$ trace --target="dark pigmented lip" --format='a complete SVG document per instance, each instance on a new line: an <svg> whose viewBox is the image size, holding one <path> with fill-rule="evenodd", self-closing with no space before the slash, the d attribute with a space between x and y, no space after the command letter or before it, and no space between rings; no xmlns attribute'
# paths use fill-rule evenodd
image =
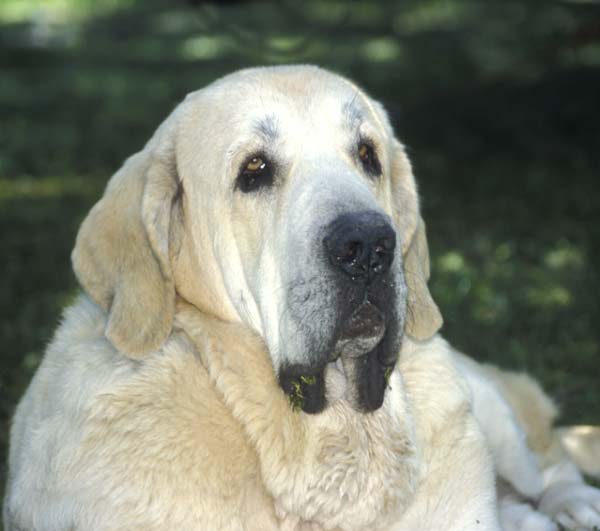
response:
<svg viewBox="0 0 600 531"><path fill-rule="evenodd" d="M383 404L385 393L394 365L385 365L381 363L379 352L380 344L371 351L356 358L341 358L346 385L345 398L356 411L367 413L377 410Z"/></svg>
<svg viewBox="0 0 600 531"><path fill-rule="evenodd" d="M307 413L318 413L324 409L326 405L325 388L325 368L317 369L300 365L290 365L280 372L279 377L279 381L282 388L289 398L292 409L296 411L301 410Z"/></svg>
<svg viewBox="0 0 600 531"><path fill-rule="evenodd" d="M394 338L396 334L393 320L386 317L379 307L366 299L352 314L350 318L344 323L335 346L334 353L337 369L341 371L346 381L346 388L344 396L355 410L365 413L374 411L382 406L389 379L395 365L395 356L391 356L389 351L396 351Z"/></svg>
<svg viewBox="0 0 600 531"><path fill-rule="evenodd" d="M302 364L292 364L283 366L279 372L279 381L282 388L288 396L292 409L314 414L322 411L330 400L336 401L339 397L344 396L355 410L365 413L376 410L382 405L388 377L396 363L385 354L390 348L390 337L395 336L393 322L387 322L386 315L378 306L366 299L354 310L338 329L337 338L326 363L322 365ZM341 372L340 377L345 380L343 395L328 396L324 376L331 369Z"/></svg>

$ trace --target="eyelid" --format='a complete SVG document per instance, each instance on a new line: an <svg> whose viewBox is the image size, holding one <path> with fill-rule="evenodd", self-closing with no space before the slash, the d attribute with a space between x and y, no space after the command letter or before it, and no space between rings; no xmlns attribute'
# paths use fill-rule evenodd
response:
<svg viewBox="0 0 600 531"><path fill-rule="evenodd" d="M364 145L368 146L377 157L379 153L378 144L375 142L372 137L363 134L359 134L357 143L355 148L357 151Z"/></svg>
<svg viewBox="0 0 600 531"><path fill-rule="evenodd" d="M237 175L241 170L242 166L255 156L262 154L266 156L265 147L262 142L258 142L255 138L250 137L248 138L244 137L244 138L239 139L230 145L227 152L229 162L228 165L232 172ZM270 160L270 156L266 158Z"/></svg>
<svg viewBox="0 0 600 531"><path fill-rule="evenodd" d="M365 145L371 148L374 152L378 150L375 143L368 137L364 137L360 136L359 139L358 143L358 147Z"/></svg>
<svg viewBox="0 0 600 531"><path fill-rule="evenodd" d="M379 144L370 136L368 136L359 132L359 138L357 146L355 148L355 152L358 156L360 162L364 164L360 156L359 151L362 146L365 145L369 147L373 155L372 160L373 167L370 169L365 167L365 170L373 177L377 178L383 175L382 157L380 155Z"/></svg>

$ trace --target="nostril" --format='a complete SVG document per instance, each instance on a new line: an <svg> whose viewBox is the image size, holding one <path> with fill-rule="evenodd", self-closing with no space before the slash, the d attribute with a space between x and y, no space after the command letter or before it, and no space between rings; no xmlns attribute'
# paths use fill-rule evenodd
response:
<svg viewBox="0 0 600 531"><path fill-rule="evenodd" d="M372 245L371 250L372 254L373 254L380 258L384 257L385 255L392 254L394 250L395 246L395 238L387 237L378 240Z"/></svg>
<svg viewBox="0 0 600 531"><path fill-rule="evenodd" d="M342 262L345 264L354 264L362 256L363 246L362 242L356 241L351 241L344 245L341 254L337 257L338 261Z"/></svg>
<svg viewBox="0 0 600 531"><path fill-rule="evenodd" d="M395 247L395 235L391 235L382 237L376 240L370 248L369 259L369 271L371 277L381 275L388 271L393 260L393 254Z"/></svg>

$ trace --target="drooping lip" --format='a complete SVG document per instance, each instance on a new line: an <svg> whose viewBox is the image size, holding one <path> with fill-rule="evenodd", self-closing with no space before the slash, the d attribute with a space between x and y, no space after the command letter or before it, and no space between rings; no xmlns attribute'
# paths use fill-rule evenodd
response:
<svg viewBox="0 0 600 531"><path fill-rule="evenodd" d="M357 358L373 350L383 338L386 330L386 323L385 318L381 310L367 299L357 308L356 308L347 321L343 324L339 333L330 357L330 361L334 361L341 357L342 359L349 358Z"/></svg>
<svg viewBox="0 0 600 531"><path fill-rule="evenodd" d="M332 404L342 397L356 410L362 412L373 411L381 406L387 383L388 373L395 363L387 363L381 354L389 348L390 334L394 335L393 321L375 304L366 299L339 325L326 366L287 365L280 369L279 376L280 385L289 398L293 409L297 410L301 409L307 413L320 413L327 403Z"/></svg>
<svg viewBox="0 0 600 531"><path fill-rule="evenodd" d="M382 405L389 378L395 364L393 360L387 361L385 353L390 347L390 332L393 336L394 327L380 308L366 299L343 324L337 338L332 359L327 372L332 376L337 375L337 393L332 393L331 384L328 390L328 398L334 400L343 396L354 410L366 413L376 410Z"/></svg>

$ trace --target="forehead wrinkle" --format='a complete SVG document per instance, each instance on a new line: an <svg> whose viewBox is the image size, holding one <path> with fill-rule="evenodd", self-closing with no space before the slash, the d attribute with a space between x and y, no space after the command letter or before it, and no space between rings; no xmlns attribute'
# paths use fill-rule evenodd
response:
<svg viewBox="0 0 600 531"><path fill-rule="evenodd" d="M263 117L256 120L253 125L253 132L259 136L266 143L271 143L275 141L278 137L279 133L278 123L276 119L272 114L267 116Z"/></svg>
<svg viewBox="0 0 600 531"><path fill-rule="evenodd" d="M388 128L382 119L379 112L376 109L371 99L367 97L364 93L360 93L361 98L367 107L369 112L374 119L378 127L383 131L387 131ZM357 92L356 96L359 97L359 92Z"/></svg>
<svg viewBox="0 0 600 531"><path fill-rule="evenodd" d="M355 129L358 125L364 121L364 114L361 106L357 102L357 98L360 92L356 91L353 97L350 101L345 102L342 106L342 111L344 118L345 125L350 129Z"/></svg>

